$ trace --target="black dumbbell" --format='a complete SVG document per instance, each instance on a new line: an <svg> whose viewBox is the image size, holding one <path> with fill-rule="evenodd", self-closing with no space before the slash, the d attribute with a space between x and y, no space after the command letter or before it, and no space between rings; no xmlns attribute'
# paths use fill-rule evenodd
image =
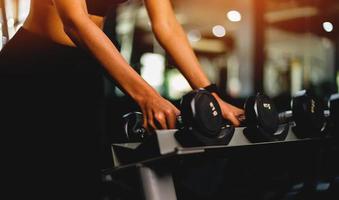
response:
<svg viewBox="0 0 339 200"><path fill-rule="evenodd" d="M326 121L325 134L328 135L338 138L339 136L339 97L339 93L337 94L335 94L331 95L329 100L328 101L328 110L327 108L324 112L324 115L326 119Z"/></svg>
<svg viewBox="0 0 339 200"><path fill-rule="evenodd" d="M182 97L180 104L181 116L182 122L178 132L175 135L178 141L184 146L211 145L224 145L228 144L233 136L234 132L234 128L231 123L223 118L221 109L217 101L211 93L206 90L202 89L198 89L188 93Z"/></svg>
<svg viewBox="0 0 339 200"><path fill-rule="evenodd" d="M325 121L324 110L324 106L321 100L311 92L306 90L298 91L292 98L291 103L291 110L289 110L279 114L279 118L280 122L288 122L291 124L293 133L295 134L297 138L301 139L306 138L312 138L319 137L323 136L323 131L326 125Z"/></svg>
<svg viewBox="0 0 339 200"><path fill-rule="evenodd" d="M279 124L279 115L275 105L273 101L267 96L263 94L258 93L258 94L254 96L250 96L246 101L244 105L245 117L246 119L240 125L245 127L243 132L249 141L254 142L261 142L280 141L285 140L288 132L288 124Z"/></svg>
<svg viewBox="0 0 339 200"><path fill-rule="evenodd" d="M126 136L126 139L130 142L139 142L143 140L147 135L148 134L146 130L143 126L143 114L140 112L131 112L126 114L122 117L124 121L124 132Z"/></svg>
<svg viewBox="0 0 339 200"><path fill-rule="evenodd" d="M181 115L177 119L176 127L179 129L175 134L176 139L184 146L216 145L225 145L229 143L234 133L234 128L229 121L223 119L220 107L216 99L207 90L201 89L192 91L182 97L180 104ZM125 119L125 132L130 142L141 142L151 134L146 131L146 129L142 127L143 120L142 113L138 112L134 112L125 115L123 118Z"/></svg>

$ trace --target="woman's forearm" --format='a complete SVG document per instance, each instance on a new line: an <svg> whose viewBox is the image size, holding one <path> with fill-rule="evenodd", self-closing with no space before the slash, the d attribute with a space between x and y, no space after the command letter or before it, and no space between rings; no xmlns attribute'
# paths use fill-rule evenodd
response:
<svg viewBox="0 0 339 200"><path fill-rule="evenodd" d="M175 61L177 65L177 67L180 71L185 77L188 81L192 88L194 89L206 86L210 84L210 82L205 74L201 68L196 56L189 43L185 33L180 24L175 19L171 19L166 22L161 22L153 24L153 30L158 41L166 50Z"/></svg>
<svg viewBox="0 0 339 200"><path fill-rule="evenodd" d="M82 47L89 51L100 63L113 78L115 79L125 92L138 102L142 102L145 97L153 94L157 95L155 90L142 79L135 71L124 59L116 48L106 36L92 21L88 19L88 20L83 17L80 21L73 20L71 24L65 24L65 31L69 36L77 45Z"/></svg>

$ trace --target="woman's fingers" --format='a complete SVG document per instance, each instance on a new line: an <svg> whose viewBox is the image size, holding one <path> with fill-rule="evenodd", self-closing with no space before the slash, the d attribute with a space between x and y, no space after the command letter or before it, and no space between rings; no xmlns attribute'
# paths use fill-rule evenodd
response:
<svg viewBox="0 0 339 200"><path fill-rule="evenodd" d="M245 110L239 109L235 107L234 112L235 117L240 121L241 121L245 120L245 116L244 111Z"/></svg>
<svg viewBox="0 0 339 200"><path fill-rule="evenodd" d="M180 112L176 107L166 100L164 99L160 98L158 99L152 99L144 104L140 105L141 109L143 113L144 120L143 123L144 127L148 129L148 130L165 129L171 129L175 128L176 122L176 118L180 113Z"/></svg>
<svg viewBox="0 0 339 200"><path fill-rule="evenodd" d="M159 122L157 123L161 126L159 127L156 128L167 129L167 124L166 119L167 121L167 117L163 112L159 112L155 114L156 123Z"/></svg>
<svg viewBox="0 0 339 200"><path fill-rule="evenodd" d="M154 119L153 112L154 111L150 110L145 111L147 112L147 126L146 126L148 130L156 130L157 128L154 122Z"/></svg>
<svg viewBox="0 0 339 200"><path fill-rule="evenodd" d="M219 104L222 110L223 117L228 120L235 126L240 126L240 121L242 121L244 117L244 110L243 110L225 102L221 100L220 100Z"/></svg>
<svg viewBox="0 0 339 200"><path fill-rule="evenodd" d="M176 125L176 119L178 111L174 109L172 110L168 109L170 110L166 110L165 112L167 117L167 122L169 130L170 129L174 129Z"/></svg>
<svg viewBox="0 0 339 200"><path fill-rule="evenodd" d="M148 120L147 113L145 109L141 108L143 115L143 127L147 129L148 129Z"/></svg>
<svg viewBox="0 0 339 200"><path fill-rule="evenodd" d="M178 113L180 113L179 109L178 111L174 106L169 106L169 108L165 108L157 113L156 115L155 113L155 118L160 126L160 127L157 128L166 129L171 129L175 128L176 122L176 118Z"/></svg>
<svg viewBox="0 0 339 200"><path fill-rule="evenodd" d="M231 123L235 126L239 126L240 124L240 120L234 115L235 114L230 112L228 113L227 113L225 118L227 118L230 122L231 120Z"/></svg>

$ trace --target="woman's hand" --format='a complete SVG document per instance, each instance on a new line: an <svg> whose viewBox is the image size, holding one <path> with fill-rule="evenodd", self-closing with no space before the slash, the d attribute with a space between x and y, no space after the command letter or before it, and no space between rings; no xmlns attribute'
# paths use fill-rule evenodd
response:
<svg viewBox="0 0 339 200"><path fill-rule="evenodd" d="M152 94L154 95L149 95L142 101L138 103L142 111L144 120L143 126L147 128L148 130L165 129L174 129L176 124L176 119L179 114L180 116L180 112L175 106L165 99L158 94Z"/></svg>
<svg viewBox="0 0 339 200"><path fill-rule="evenodd" d="M216 99L217 100L222 111L222 114L224 118L230 121L231 121L234 126L239 126L241 121L243 121L245 118L244 114L244 110L236 107L223 101L219 96L213 93L212 94Z"/></svg>

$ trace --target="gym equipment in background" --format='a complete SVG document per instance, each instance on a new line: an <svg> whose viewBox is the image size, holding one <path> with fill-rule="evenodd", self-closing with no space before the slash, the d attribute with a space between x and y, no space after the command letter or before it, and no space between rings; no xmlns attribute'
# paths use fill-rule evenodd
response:
<svg viewBox="0 0 339 200"><path fill-rule="evenodd" d="M293 133L295 134L297 138L301 139L305 138L309 138L320 137L324 135L323 131L326 125L325 121L324 110L324 106L321 100L311 92L306 90L298 91L292 98L291 103L291 110L286 111L279 114L279 120L284 123L289 122L291 125Z"/></svg>
<svg viewBox="0 0 339 200"><path fill-rule="evenodd" d="M243 132L247 139L252 142L260 142L281 141L285 140L286 136L287 136L289 127L288 123L280 124L277 110L275 105L273 101L267 96L263 94L258 93L257 95L248 97L245 103L244 108L246 120L242 124L245 128Z"/></svg>

